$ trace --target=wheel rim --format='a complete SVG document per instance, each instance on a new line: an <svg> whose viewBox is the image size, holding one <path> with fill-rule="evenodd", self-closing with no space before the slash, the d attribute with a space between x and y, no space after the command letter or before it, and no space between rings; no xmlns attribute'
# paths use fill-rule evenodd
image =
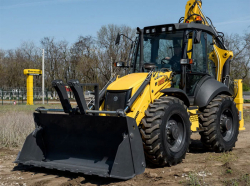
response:
<svg viewBox="0 0 250 186"><path fill-rule="evenodd" d="M226 141L230 141L232 138L234 133L233 122L233 117L232 113L230 109L225 109L222 113L220 119L220 130L224 140Z"/></svg>
<svg viewBox="0 0 250 186"><path fill-rule="evenodd" d="M170 148L169 149L173 152L178 152L182 147L185 140L185 127L184 122L181 116L177 114L175 114L171 116L168 121L167 121L165 134L167 143Z"/></svg>

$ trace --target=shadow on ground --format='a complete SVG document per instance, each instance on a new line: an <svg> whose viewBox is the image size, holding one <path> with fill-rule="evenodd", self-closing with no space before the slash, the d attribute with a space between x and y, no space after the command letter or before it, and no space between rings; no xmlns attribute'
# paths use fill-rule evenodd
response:
<svg viewBox="0 0 250 186"><path fill-rule="evenodd" d="M18 165L14 167L12 171L18 171L31 173L35 175L38 174L44 174L44 176L51 175L53 175L57 177L55 178L65 177L63 178L68 178L68 182L67 182L61 185L76 185L88 183L100 185L102 184L106 184L117 183L125 180L121 180L112 178L106 178L100 177L93 175L86 175L79 173L72 173L68 171L61 171L53 169L49 169L38 167L30 166L19 164Z"/></svg>

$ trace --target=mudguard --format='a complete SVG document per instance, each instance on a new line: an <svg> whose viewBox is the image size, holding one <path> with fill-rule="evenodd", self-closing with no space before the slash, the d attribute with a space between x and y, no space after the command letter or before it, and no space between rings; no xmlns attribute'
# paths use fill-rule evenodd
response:
<svg viewBox="0 0 250 186"><path fill-rule="evenodd" d="M161 92L165 94L163 95L173 96L178 98L183 101L186 106L189 107L190 105L190 103L187 95L183 90L176 88L166 88L168 89L164 89L159 92Z"/></svg>
<svg viewBox="0 0 250 186"><path fill-rule="evenodd" d="M202 108L208 105L210 101L218 95L221 94L231 95L231 94L227 86L224 84L220 82L219 82L210 76L205 76L205 77L201 79L197 86L195 90L194 105L199 106L199 108Z"/></svg>

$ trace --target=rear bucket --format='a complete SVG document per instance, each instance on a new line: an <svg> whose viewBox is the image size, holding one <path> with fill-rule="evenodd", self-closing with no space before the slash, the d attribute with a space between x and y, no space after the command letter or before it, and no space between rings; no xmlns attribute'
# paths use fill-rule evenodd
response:
<svg viewBox="0 0 250 186"><path fill-rule="evenodd" d="M15 163L34 166L86 174L89 175L97 175L103 177L110 177L122 179L129 179L144 172L145 168L145 161L141 137L134 118L126 117L99 116L77 115L47 114L41 113L34 113L34 117L36 126L36 130L28 136L20 153L19 153Z"/></svg>

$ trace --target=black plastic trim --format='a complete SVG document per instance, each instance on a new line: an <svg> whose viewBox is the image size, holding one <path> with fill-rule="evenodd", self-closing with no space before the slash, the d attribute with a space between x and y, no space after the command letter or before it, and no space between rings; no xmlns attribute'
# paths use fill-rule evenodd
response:
<svg viewBox="0 0 250 186"><path fill-rule="evenodd" d="M212 99L218 95L223 94L229 95L230 96L232 95L229 90L227 86L220 82L209 76L205 76L198 84L195 91L194 104L195 105L200 107L198 108L202 108L207 106Z"/></svg>
<svg viewBox="0 0 250 186"><path fill-rule="evenodd" d="M166 88L168 89L164 89L159 92L161 92L165 94L163 95L173 96L178 98L183 101L186 106L189 107L190 105L190 103L187 95L183 90L175 88Z"/></svg>

